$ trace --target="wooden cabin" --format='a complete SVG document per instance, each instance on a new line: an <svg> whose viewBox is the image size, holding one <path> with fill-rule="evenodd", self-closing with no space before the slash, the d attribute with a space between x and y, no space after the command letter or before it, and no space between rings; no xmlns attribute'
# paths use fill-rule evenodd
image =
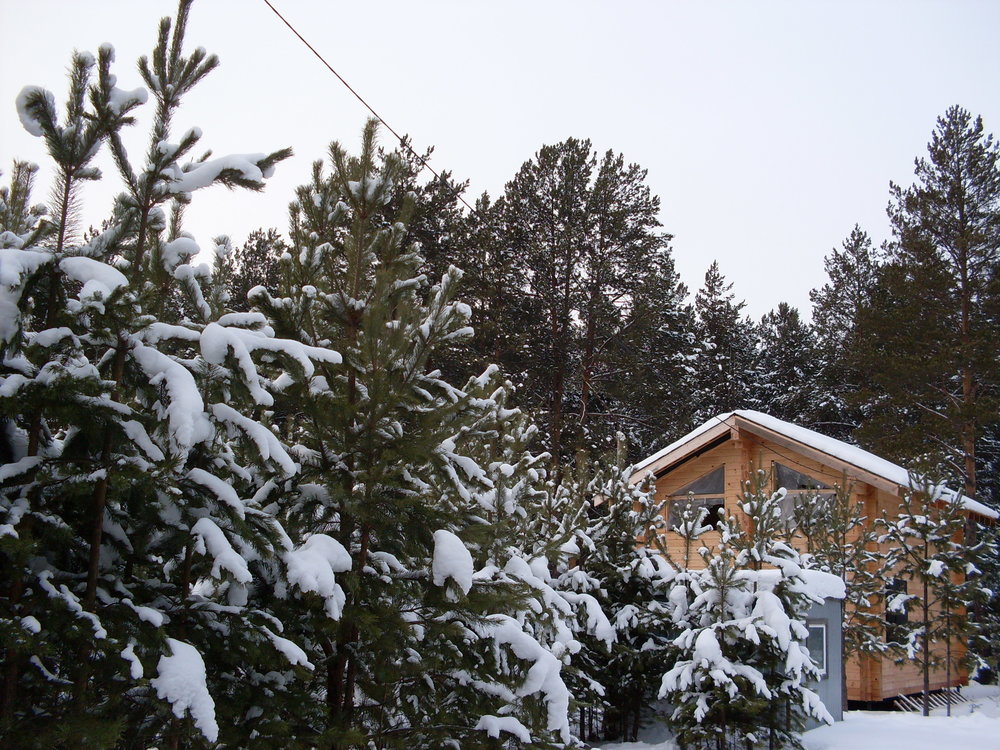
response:
<svg viewBox="0 0 1000 750"><path fill-rule="evenodd" d="M656 477L656 498L673 500L665 508L669 518L684 502L704 505L712 515L722 505L728 515L740 515L737 504L752 466L769 470L775 487L786 487L789 504L799 492L833 491L836 485L850 486L854 500L863 502L865 516L869 519L897 514L902 494L909 489L910 477L904 468L851 445L758 412L741 410L718 416L662 450L635 465L632 480L639 481L650 472ZM846 666L848 700L870 706L922 691L923 683L919 664L913 661L898 666L889 659L852 657ZM998 513L969 498L959 497L969 515L984 521L996 520ZM668 551L679 560L683 550L681 538L671 530L666 539ZM944 668L931 674L931 690L947 687ZM967 684L967 675L953 671L949 687ZM709 547L718 542L718 531L707 531L701 539ZM965 644L953 644L953 649L963 649Z"/></svg>

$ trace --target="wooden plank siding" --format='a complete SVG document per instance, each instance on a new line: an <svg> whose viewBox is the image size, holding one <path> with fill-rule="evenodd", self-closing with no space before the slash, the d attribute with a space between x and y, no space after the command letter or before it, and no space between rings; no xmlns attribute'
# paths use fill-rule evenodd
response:
<svg viewBox="0 0 1000 750"><path fill-rule="evenodd" d="M729 440L689 460L682 460L663 471L656 481L656 498L663 500L700 477L721 466L725 466L725 489L724 498L726 513L746 520L738 506L744 482L757 467L770 471L775 461L831 486L844 484L845 477L842 464L837 468L823 463L815 450L806 455L785 442L778 443L744 429L734 429ZM853 657L846 662L848 698L853 701L878 702L922 690L922 675L919 663L912 661L897 666L891 659ZM891 518L898 512L899 495L886 489L885 482L872 483L852 474L846 476L853 500L862 502L870 524L884 513ZM667 531L664 540L668 554L677 563L682 562L684 553L683 541L675 532ZM719 533L713 530L705 533L695 546L706 546L712 549L719 543ZM931 689L945 688L945 672L943 668L932 672ZM951 686L967 683L967 675L953 668ZM698 555L692 555L691 567L700 567L702 563ZM955 652L965 647L960 643L953 643ZM915 585L910 584L909 593L918 593ZM943 652L945 644L939 643L934 646ZM669 518L669 503L664 512Z"/></svg>

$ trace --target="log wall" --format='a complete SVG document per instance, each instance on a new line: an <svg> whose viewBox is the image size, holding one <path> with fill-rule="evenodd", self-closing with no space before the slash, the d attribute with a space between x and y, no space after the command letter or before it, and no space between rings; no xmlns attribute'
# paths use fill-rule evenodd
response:
<svg viewBox="0 0 1000 750"><path fill-rule="evenodd" d="M744 483L757 466L770 471L773 462L778 462L831 486L843 484L845 477L843 472L744 431L737 433L736 437L695 458L684 462L659 477L656 483L656 498L662 500L686 485L720 466L725 466L725 507L727 515L734 515L743 520L743 514L738 508ZM877 702L905 694L919 692L924 688L920 663L912 660L898 666L889 659L851 657L847 663L848 700ZM852 499L863 502L869 522L885 513L890 518L898 512L899 497L894 494L856 479L847 478L852 488ZM677 564L683 564L685 552L683 539L675 532L667 531L664 540L668 556ZM719 533L713 530L704 534L694 546L715 547L719 542ZM931 689L945 688L945 669L932 670ZM951 686L967 684L967 675L953 668ZM689 566L695 568L703 566L700 558L692 548L689 552ZM953 651L964 648L962 643L953 643ZM939 643L934 646L943 653L945 644ZM915 585L910 584L909 593L917 593Z"/></svg>

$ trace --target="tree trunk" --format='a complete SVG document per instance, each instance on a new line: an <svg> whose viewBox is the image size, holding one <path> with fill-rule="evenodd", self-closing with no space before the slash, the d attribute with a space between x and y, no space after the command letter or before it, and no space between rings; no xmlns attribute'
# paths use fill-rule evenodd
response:
<svg viewBox="0 0 1000 750"><path fill-rule="evenodd" d="M922 716L929 716L930 704L929 705L930 663L931 656L929 650L930 642L929 633L930 623L929 600L929 585L925 576L923 582L922 622L923 627L921 637L923 686L922 705Z"/></svg>
<svg viewBox="0 0 1000 750"><path fill-rule="evenodd" d="M848 692L847 669L846 634L842 624L841 631L841 691L842 689L841 706L842 712L848 711ZM843 603L841 610L843 613Z"/></svg>
<svg viewBox="0 0 1000 750"><path fill-rule="evenodd" d="M596 319L596 305L597 289L592 285L590 291L586 325L587 325L581 364L581 399L579 422L581 436L579 444L583 445L583 437L586 433L587 425L589 401L592 388L592 379L595 360Z"/></svg>
<svg viewBox="0 0 1000 750"><path fill-rule="evenodd" d="M103 536L103 519L107 501L107 495L109 484L110 460L112 448L112 432L110 427L105 427L100 464L104 470L104 476L96 482L92 498L92 521L87 582L82 604L85 610L93 611L96 601L96 592L100 558L100 548ZM124 339L119 336L112 368L111 378L115 385L110 396L112 401L119 401L119 384L123 377L128 347Z"/></svg>
<svg viewBox="0 0 1000 750"><path fill-rule="evenodd" d="M946 671L946 683L945 687L946 707L946 715L951 717L951 634L951 610L950 603L946 596L944 604L944 622L946 630L946 661L945 665Z"/></svg>
<svg viewBox="0 0 1000 750"><path fill-rule="evenodd" d="M343 699L342 714L345 720L349 720L353 713L354 707L354 695L358 668L356 655L351 655L347 662L347 668ZM358 570L362 572L367 564L367 558L371 541L371 524L364 523L361 530L361 543L358 562ZM352 645L358 640L359 632L357 625L353 623L350 627L347 642Z"/></svg>
<svg viewBox="0 0 1000 750"><path fill-rule="evenodd" d="M966 413L963 421L961 438L964 467L964 494L968 497L975 499L977 492L976 457L976 435L977 427L975 417L973 413L976 397L971 368L966 368L962 375L963 387L963 409Z"/></svg>
<svg viewBox="0 0 1000 750"><path fill-rule="evenodd" d="M959 208L959 224L962 229L957 256L955 260L959 273L959 293L961 297L960 324L960 372L962 383L962 395L960 419L961 439L965 476L964 493L971 498L975 498L977 489L975 458L976 421L975 409L977 400L976 386L972 358L972 310L973 292L969 266L968 226L964 203Z"/></svg>

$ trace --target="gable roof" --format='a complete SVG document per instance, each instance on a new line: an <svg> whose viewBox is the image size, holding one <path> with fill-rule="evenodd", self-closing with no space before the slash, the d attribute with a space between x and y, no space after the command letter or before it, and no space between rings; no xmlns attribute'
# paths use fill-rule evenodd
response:
<svg viewBox="0 0 1000 750"><path fill-rule="evenodd" d="M880 488L897 493L912 486L909 472L904 468L858 447L757 411L737 410L713 418L675 442L634 465L633 476L651 471L657 475L664 473L678 463L712 447L720 440L727 440L733 432L746 431L792 449ZM983 504L946 488L940 488L944 499L957 500L967 510L992 519L1000 518L1000 514Z"/></svg>

